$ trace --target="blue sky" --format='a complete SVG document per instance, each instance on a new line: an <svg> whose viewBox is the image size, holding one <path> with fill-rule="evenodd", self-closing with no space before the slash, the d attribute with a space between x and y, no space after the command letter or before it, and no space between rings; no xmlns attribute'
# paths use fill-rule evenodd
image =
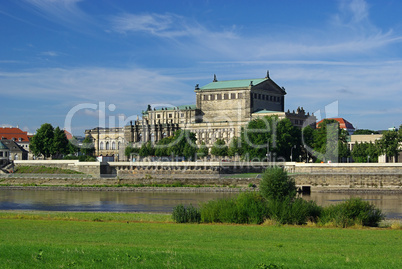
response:
<svg viewBox="0 0 402 269"><path fill-rule="evenodd" d="M0 5L0 59L1 125L19 126L23 130L34 132L45 122L64 128L67 117L74 135L83 135L85 130L101 125L112 127L122 125L136 119L149 104L161 104L182 105L195 103L194 85L211 83L214 74L221 80L263 78L269 69L272 80L287 90L285 109L296 110L299 105L323 119L325 109L337 104L338 116L347 119L360 129L385 129L402 124L402 1L389 1L289 1L202 1L170 1L20 0L1 0ZM106 121L99 120L99 110L105 112Z"/></svg>

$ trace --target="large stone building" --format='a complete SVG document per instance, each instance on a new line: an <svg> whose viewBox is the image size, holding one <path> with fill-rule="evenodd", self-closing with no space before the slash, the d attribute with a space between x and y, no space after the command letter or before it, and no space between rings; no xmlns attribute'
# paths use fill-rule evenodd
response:
<svg viewBox="0 0 402 269"><path fill-rule="evenodd" d="M286 91L272 80L267 72L266 78L218 81L215 75L212 82L202 87L195 85L196 104L171 107L163 107L153 108L149 105L146 111L142 111L142 117L122 128L96 128L86 131L86 135L92 137L95 143L95 151L97 155L110 156L117 156L121 161L124 154L124 149L128 143L138 146L149 141L155 143L165 137L171 136L176 130L183 129L196 133L197 145L203 142L210 148L217 139L222 139L228 144L233 137L240 135L241 127L245 126L252 119L267 115L276 115L280 118L289 118L295 126L301 127L308 118L316 118L298 107L297 112L284 112Z"/></svg>

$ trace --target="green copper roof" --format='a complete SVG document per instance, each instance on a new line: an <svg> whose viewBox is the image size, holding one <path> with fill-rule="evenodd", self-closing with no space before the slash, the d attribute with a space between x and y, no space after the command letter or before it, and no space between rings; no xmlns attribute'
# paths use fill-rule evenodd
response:
<svg viewBox="0 0 402 269"><path fill-rule="evenodd" d="M212 82L198 89L201 90L211 90L218 89L237 88L246 88L250 86L250 82L252 81L252 85L254 86L268 79L266 78L261 78L257 79L248 79L238 80L220 81Z"/></svg>
<svg viewBox="0 0 402 269"><path fill-rule="evenodd" d="M0 141L0 149L7 149L9 148Z"/></svg>
<svg viewBox="0 0 402 269"><path fill-rule="evenodd" d="M282 111L276 111L262 110L258 110L260 111L253 112L253 114L257 114L270 113L285 113Z"/></svg>
<svg viewBox="0 0 402 269"><path fill-rule="evenodd" d="M163 108L163 111L164 110L184 110L188 109L192 110L196 109L196 105L180 105L182 106L171 107L167 107ZM161 111L162 109L162 108L159 108L154 110L158 111Z"/></svg>

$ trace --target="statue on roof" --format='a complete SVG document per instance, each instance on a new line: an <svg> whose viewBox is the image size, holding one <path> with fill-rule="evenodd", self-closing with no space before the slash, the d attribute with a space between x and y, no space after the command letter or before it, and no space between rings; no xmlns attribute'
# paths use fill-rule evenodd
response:
<svg viewBox="0 0 402 269"><path fill-rule="evenodd" d="M217 82L218 81L215 73L214 76L213 82Z"/></svg>
<svg viewBox="0 0 402 269"><path fill-rule="evenodd" d="M270 79L269 74L269 70L267 70L266 78L268 79L269 77Z"/></svg>

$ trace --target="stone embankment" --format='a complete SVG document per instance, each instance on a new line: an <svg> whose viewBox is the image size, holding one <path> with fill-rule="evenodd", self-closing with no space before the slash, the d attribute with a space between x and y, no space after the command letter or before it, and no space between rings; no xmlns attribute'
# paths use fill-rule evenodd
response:
<svg viewBox="0 0 402 269"><path fill-rule="evenodd" d="M185 185L240 186L245 187L251 184L259 185L260 177L244 178L237 175L244 173L262 173L267 167L275 165L283 166L295 180L297 186L310 186L313 192L315 188L342 189L372 189L387 190L392 189L397 190L402 189L402 163L368 163L364 164L350 163L330 163L320 164L288 162L284 163L244 162L112 162L108 163L68 161L15 161L16 166L38 165L75 170L86 174L88 176L73 178L57 178L41 177L23 178L7 177L0 184L74 185L133 185L172 184L178 182Z"/></svg>

